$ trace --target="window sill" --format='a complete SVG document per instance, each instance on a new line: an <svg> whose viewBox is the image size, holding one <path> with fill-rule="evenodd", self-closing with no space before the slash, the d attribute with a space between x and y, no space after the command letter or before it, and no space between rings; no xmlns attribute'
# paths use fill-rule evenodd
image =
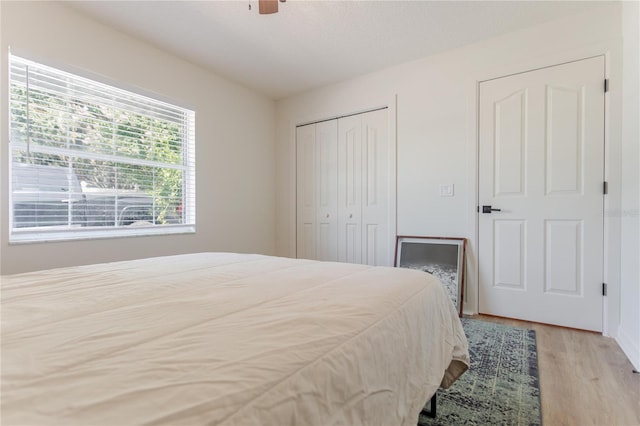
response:
<svg viewBox="0 0 640 426"><path fill-rule="evenodd" d="M10 235L9 244L21 244L50 242L116 238L167 235L186 234L195 233L195 225L166 225L164 226L157 226L121 227L106 230L100 227L93 227L59 230L53 230L44 228L24 230L14 230Z"/></svg>

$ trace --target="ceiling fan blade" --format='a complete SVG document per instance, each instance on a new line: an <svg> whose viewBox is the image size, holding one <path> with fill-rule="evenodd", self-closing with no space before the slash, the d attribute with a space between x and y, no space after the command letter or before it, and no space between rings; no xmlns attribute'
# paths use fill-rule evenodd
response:
<svg viewBox="0 0 640 426"><path fill-rule="evenodd" d="M278 0L258 0L259 2L259 14L270 14L278 12Z"/></svg>

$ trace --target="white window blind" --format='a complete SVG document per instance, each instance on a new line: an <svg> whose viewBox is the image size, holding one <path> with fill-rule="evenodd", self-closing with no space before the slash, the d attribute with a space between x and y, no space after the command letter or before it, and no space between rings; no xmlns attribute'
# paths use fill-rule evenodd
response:
<svg viewBox="0 0 640 426"><path fill-rule="evenodd" d="M195 115L192 111L10 55L10 146L11 156L10 179L11 241L31 241L190 232L195 231Z"/></svg>

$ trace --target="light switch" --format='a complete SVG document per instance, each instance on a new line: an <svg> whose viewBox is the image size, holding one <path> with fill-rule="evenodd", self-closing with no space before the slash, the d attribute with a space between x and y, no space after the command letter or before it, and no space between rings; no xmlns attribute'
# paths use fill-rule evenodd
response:
<svg viewBox="0 0 640 426"><path fill-rule="evenodd" d="M440 196L443 197L450 197L454 196L454 184L440 184Z"/></svg>

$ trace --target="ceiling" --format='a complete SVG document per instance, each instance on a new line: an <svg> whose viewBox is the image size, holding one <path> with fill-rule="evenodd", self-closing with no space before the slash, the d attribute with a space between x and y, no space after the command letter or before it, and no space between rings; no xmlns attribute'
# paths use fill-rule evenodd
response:
<svg viewBox="0 0 640 426"><path fill-rule="evenodd" d="M288 0L280 5L278 14L259 16L257 0L196 1L71 1L67 5L102 22L146 41L164 50L278 100L312 89L465 45L512 31L563 17L599 5L593 1L437 1L415 0L366 1Z"/></svg>

